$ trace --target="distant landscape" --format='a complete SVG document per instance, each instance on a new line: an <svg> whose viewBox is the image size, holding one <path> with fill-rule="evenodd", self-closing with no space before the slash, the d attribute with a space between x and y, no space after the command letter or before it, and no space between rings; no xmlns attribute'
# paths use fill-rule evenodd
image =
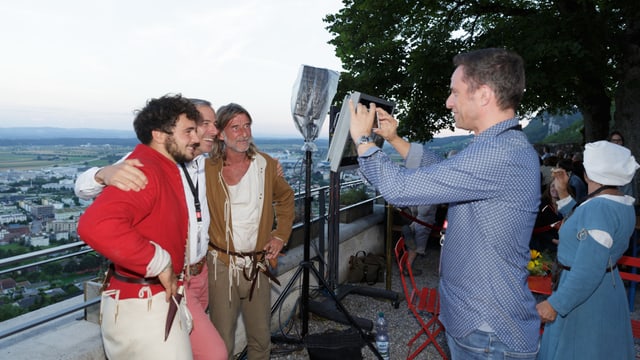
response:
<svg viewBox="0 0 640 360"><path fill-rule="evenodd" d="M0 127L0 146L13 146L56 145L71 146L94 145L111 145L129 147L133 148L138 142L133 131L127 130L94 129L84 128L29 127ZM554 143L580 143L582 121L580 114L554 115L543 113L532 119L523 130L532 144ZM473 135L434 138L425 145L438 153L445 154L451 150L459 150L465 147L471 139ZM290 145L298 144L302 147L303 141L301 137L281 138L255 137L258 146L267 145L285 144ZM328 147L328 138L320 138L315 141L319 148Z"/></svg>

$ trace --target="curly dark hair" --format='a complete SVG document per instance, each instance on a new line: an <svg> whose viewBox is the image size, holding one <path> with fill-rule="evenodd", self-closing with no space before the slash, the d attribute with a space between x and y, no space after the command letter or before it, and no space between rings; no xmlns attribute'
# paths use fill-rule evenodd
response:
<svg viewBox="0 0 640 360"><path fill-rule="evenodd" d="M201 116L195 105L188 99L179 94L173 95L168 95L148 100L144 108L136 111L136 116L133 123L134 129L139 140L142 144L150 145L152 138L152 131L156 130L171 134L180 115L185 114L187 118L198 123L201 122Z"/></svg>
<svg viewBox="0 0 640 360"><path fill-rule="evenodd" d="M510 109L516 109L519 105L522 99L525 88L525 82L524 61L519 55L506 49L494 48L487 48L459 54L454 57L453 62L456 67L460 66L464 66L464 80L469 86L469 92L476 91L480 85L488 85L496 94L498 106L503 110Z"/></svg>

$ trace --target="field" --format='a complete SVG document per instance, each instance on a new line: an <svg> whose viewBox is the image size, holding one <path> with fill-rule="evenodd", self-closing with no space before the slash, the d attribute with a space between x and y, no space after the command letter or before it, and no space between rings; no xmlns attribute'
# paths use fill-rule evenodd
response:
<svg viewBox="0 0 640 360"><path fill-rule="evenodd" d="M19 170L40 169L48 167L65 166L103 166L118 160L122 156L132 149L128 147L114 146L109 147L101 146L69 146L56 145L52 146L0 146L0 171L12 169L13 170Z"/></svg>
<svg viewBox="0 0 640 360"><path fill-rule="evenodd" d="M84 167L103 166L114 163L134 148L137 143L135 139L131 140L107 139L88 139L86 140L62 140L57 144L50 140L37 143L26 144L17 144L13 145L8 141L0 144L0 172L10 170L39 170L45 168L71 166ZM292 156L288 159L301 159L303 153L301 149L304 142L302 139L254 139L260 150L272 154L287 154ZM314 162L324 160L328 145L326 140L318 140L317 145L319 150L313 154Z"/></svg>

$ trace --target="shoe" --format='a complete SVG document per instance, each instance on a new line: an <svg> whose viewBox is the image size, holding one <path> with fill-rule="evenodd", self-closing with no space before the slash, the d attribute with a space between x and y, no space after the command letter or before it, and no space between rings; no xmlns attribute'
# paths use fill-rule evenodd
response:
<svg viewBox="0 0 640 360"><path fill-rule="evenodd" d="M412 272L413 276L418 276L422 275L422 270L418 269L413 269ZM409 276L409 273L407 269L403 270L403 275L405 276Z"/></svg>

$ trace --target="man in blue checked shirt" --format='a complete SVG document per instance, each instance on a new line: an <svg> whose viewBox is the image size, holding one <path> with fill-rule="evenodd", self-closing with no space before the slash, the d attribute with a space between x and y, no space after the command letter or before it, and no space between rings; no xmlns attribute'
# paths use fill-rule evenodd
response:
<svg viewBox="0 0 640 360"><path fill-rule="evenodd" d="M538 351L540 320L536 312L534 299L527 285L529 250L529 243L540 200L540 180L538 155L521 130L515 113L524 93L525 79L523 60L518 54L502 49L483 49L457 55L453 60L455 66L446 105L452 111L457 128L472 131L475 136L470 145L455 156L445 160L418 144L410 144L396 135L397 121L381 108L351 104L351 118L350 133L358 148L360 169L369 182L375 185L388 202L397 206L413 206L448 203L448 230L442 249L440 280L441 311L440 318L446 329L448 345L453 359L483 359L515 356L519 359L534 359ZM405 158L405 167L392 162L369 138L376 112L381 126L373 131L382 136Z"/></svg>

